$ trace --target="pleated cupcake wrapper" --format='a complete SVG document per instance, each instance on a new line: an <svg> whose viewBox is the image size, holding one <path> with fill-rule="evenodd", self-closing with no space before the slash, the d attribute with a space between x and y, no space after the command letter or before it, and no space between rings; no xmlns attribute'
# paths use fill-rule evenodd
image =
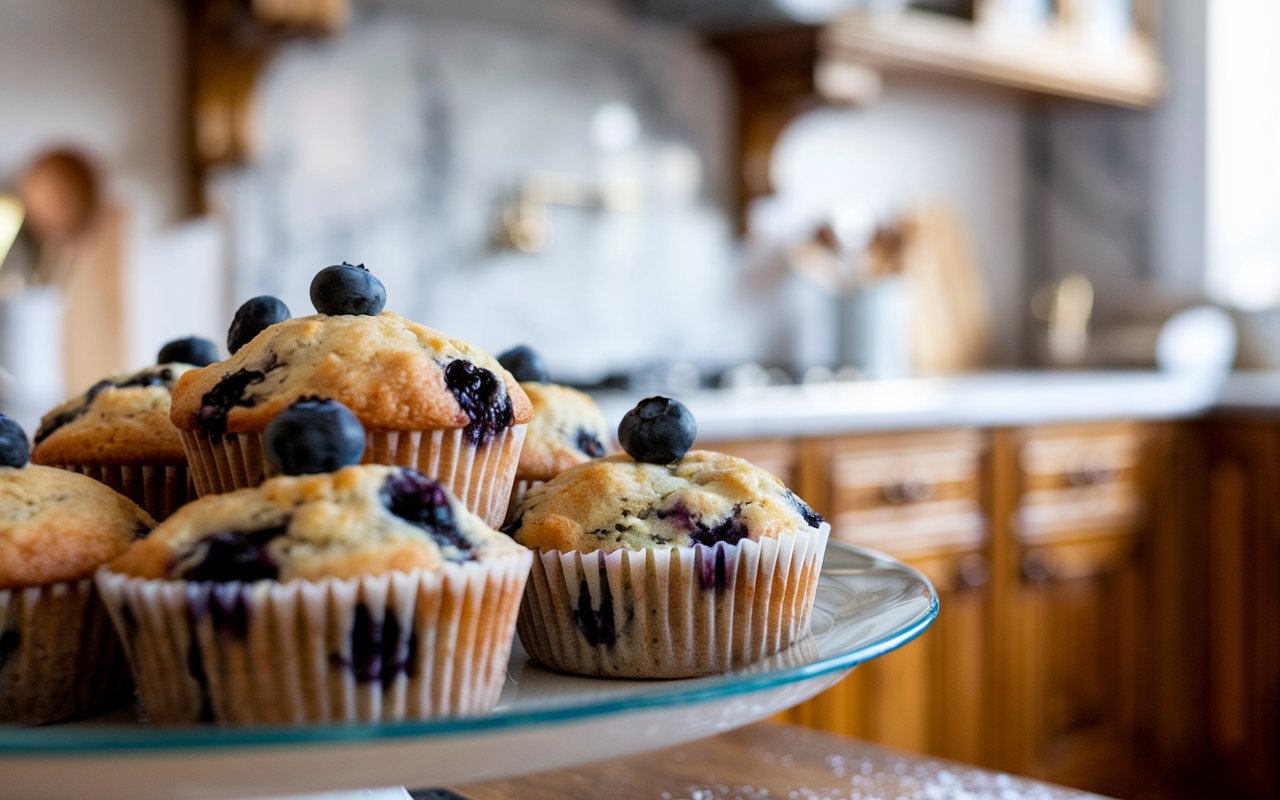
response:
<svg viewBox="0 0 1280 800"><path fill-rule="evenodd" d="M76 581L0 591L0 723L36 724L55 721L129 699L133 686L123 651L106 611L94 590L92 578Z"/></svg>
<svg viewBox="0 0 1280 800"><path fill-rule="evenodd" d="M717 673L748 665L785 648L808 634L813 601L830 528L825 522L820 529L806 529L795 534L738 543L614 552L538 551L517 626L522 645L533 658L554 669L575 674L629 677L677 678Z"/></svg>
<svg viewBox="0 0 1280 800"><path fill-rule="evenodd" d="M211 720L229 724L260 723L372 722L483 714L495 706L504 683L516 619L532 556L521 553L483 563L447 564L442 569L338 580L210 584L135 578L100 569L97 582L129 657L143 706L152 720L166 724Z"/></svg>
<svg viewBox="0 0 1280 800"><path fill-rule="evenodd" d="M163 521L180 507L196 497L186 465L128 465L64 464L57 467L70 471L81 473L102 483L126 497L141 507L157 521Z"/></svg>
<svg viewBox="0 0 1280 800"><path fill-rule="evenodd" d="M521 424L509 427L484 444L477 447L466 440L465 429L441 429L422 431L368 431L363 462L412 467L444 484L467 507L496 529L504 520L526 427ZM261 434L230 434L220 437L212 437L200 431L180 431L197 492L201 496L226 492L258 485L273 472L264 455Z"/></svg>
<svg viewBox="0 0 1280 800"><path fill-rule="evenodd" d="M527 493L533 489L546 483L546 481L539 480L519 479L514 482L508 508L508 518L511 515Z"/></svg>

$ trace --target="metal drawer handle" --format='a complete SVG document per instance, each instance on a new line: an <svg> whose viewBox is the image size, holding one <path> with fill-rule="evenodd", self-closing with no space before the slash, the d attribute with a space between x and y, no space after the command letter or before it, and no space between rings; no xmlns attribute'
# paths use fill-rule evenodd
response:
<svg viewBox="0 0 1280 800"><path fill-rule="evenodd" d="M883 485L881 491L885 501L895 505L903 505L924 502L932 498L937 488L935 481L924 476L910 476L901 480Z"/></svg>
<svg viewBox="0 0 1280 800"><path fill-rule="evenodd" d="M961 558L956 565L955 583L960 587L974 589L984 587L988 582L991 575L987 558L983 555L975 553Z"/></svg>
<svg viewBox="0 0 1280 800"><path fill-rule="evenodd" d="M1024 583L1039 584L1047 582L1056 576L1056 568L1049 554L1041 550L1031 550L1022 558L1021 570Z"/></svg>
<svg viewBox="0 0 1280 800"><path fill-rule="evenodd" d="M1119 474L1119 469L1104 463L1094 462L1067 469L1065 476L1069 484L1078 488L1082 488L1110 483L1116 480Z"/></svg>

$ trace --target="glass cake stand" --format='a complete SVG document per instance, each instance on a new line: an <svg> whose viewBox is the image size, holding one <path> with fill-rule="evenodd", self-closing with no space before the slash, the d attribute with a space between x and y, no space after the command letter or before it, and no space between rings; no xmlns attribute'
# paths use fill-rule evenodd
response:
<svg viewBox="0 0 1280 800"><path fill-rule="evenodd" d="M785 651L740 671L697 679L652 681L581 678L548 671L530 660L516 641L505 687L496 709L486 717L386 724L334 725L277 728L163 727L139 722L134 709L78 722L32 728L0 726L0 795L27 798L246 797L398 785L425 787L494 779L641 753L728 731L792 707L833 685L857 665L910 642L931 624L939 611L936 593L923 574L881 553L833 542L829 545L818 586L810 636Z"/></svg>

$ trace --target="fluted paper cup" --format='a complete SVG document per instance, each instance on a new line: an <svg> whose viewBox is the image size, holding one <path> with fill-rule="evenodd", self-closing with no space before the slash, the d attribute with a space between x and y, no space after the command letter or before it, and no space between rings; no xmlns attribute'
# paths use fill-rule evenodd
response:
<svg viewBox="0 0 1280 800"><path fill-rule="evenodd" d="M528 655L553 669L574 674L639 678L681 678L717 673L745 666L780 651L806 635L830 526L825 523L819 529L806 529L791 535L737 543L613 552L543 551L537 552L516 630Z"/></svg>
<svg viewBox="0 0 1280 800"><path fill-rule="evenodd" d="M112 704L123 704L132 694L132 683L121 645L89 577L78 581L54 583L35 587L0 590L0 722L26 724L52 722Z"/></svg>
<svg viewBox="0 0 1280 800"><path fill-rule="evenodd" d="M284 724L391 721L484 714L496 704L504 681L518 608L532 559L528 552L482 562L447 564L437 571L416 571L348 579L207 583L136 578L101 569L97 584L129 656L143 707L152 720L166 724L210 720L228 724Z"/></svg>
<svg viewBox="0 0 1280 800"><path fill-rule="evenodd" d="M157 522L164 520L182 506L197 496L190 479L186 465L117 465L95 464L65 464L53 466L93 478L126 497L144 509Z"/></svg>
<svg viewBox="0 0 1280 800"><path fill-rule="evenodd" d="M527 425L521 424L508 427L483 445L474 445L467 441L464 428L419 431L368 431L363 462L415 468L443 484L469 509L495 529L503 524ZM256 486L274 473L263 454L262 433L211 436L201 431L180 431L197 493L202 496Z"/></svg>

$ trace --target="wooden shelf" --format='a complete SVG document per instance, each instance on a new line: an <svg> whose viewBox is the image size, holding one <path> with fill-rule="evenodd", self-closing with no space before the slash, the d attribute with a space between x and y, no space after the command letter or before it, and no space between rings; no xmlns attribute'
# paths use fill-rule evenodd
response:
<svg viewBox="0 0 1280 800"><path fill-rule="evenodd" d="M1150 107L1160 98L1163 88L1163 68L1149 44L1138 36L1127 46L1098 50L1083 45L1066 30L1056 26L1039 33L1007 33L976 23L919 12L889 14L850 13L835 20L821 32L819 46L822 59L835 64L850 64L885 72L902 71L955 77L1049 95L1130 107Z"/></svg>

